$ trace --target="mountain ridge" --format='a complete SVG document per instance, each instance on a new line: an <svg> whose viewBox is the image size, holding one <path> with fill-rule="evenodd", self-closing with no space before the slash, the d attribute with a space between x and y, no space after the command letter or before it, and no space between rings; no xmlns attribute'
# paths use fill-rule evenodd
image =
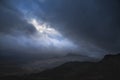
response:
<svg viewBox="0 0 120 80"><path fill-rule="evenodd" d="M55 68L45 70L41 72L35 73L29 75L17 76L18 77L14 76L10 77L1 79L2 80L17 80L15 79L20 80L120 80L120 75L119 77L120 71L120 64L119 62L120 58L120 54L116 55L109 55L105 56L103 60L98 62L87 62L89 61L83 62L76 61L74 62L68 62L61 65Z"/></svg>

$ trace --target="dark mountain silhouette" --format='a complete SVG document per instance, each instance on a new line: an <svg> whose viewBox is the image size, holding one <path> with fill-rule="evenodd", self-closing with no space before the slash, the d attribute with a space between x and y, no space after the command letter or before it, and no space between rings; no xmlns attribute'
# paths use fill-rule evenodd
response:
<svg viewBox="0 0 120 80"><path fill-rule="evenodd" d="M28 75L15 76L11 76L4 78L4 77L0 79L1 80L120 80L120 62L119 64L120 59L120 55L107 55L109 56L105 56L105 57L102 61L98 62L69 62L62 65L58 67L51 69L49 69L39 73L35 73Z"/></svg>

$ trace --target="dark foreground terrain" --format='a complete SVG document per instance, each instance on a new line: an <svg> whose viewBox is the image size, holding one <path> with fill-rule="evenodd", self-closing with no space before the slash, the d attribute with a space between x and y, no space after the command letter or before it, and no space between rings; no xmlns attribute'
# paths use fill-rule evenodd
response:
<svg viewBox="0 0 120 80"><path fill-rule="evenodd" d="M113 55L109 56L105 56L105 57L102 61L98 62L69 62L62 65L58 67L52 69L46 70L42 72L38 73L34 73L29 75L25 75L13 76L1 77L0 80L120 80L120 55Z"/></svg>

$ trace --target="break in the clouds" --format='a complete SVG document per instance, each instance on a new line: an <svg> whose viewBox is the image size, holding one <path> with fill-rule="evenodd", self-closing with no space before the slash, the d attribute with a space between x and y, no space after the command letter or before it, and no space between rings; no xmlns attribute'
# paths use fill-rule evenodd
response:
<svg viewBox="0 0 120 80"><path fill-rule="evenodd" d="M30 53L37 54L35 53L41 54L45 54L46 56L51 55L52 56L60 55L64 55L72 51L74 52L77 47L77 45L76 45L71 41L64 36L58 31L48 23L40 18L37 17L37 14L35 14L36 10L36 8L39 9L38 4L32 1L32 2L34 3L30 3L31 1L26 1L25 3L20 1L18 5L15 4L15 2L10 1L10 3L2 2L5 3L11 7L10 9L7 9L7 6L1 6L4 7L0 10L4 13L5 12L12 14L7 16L8 17L11 17L12 20L13 17L16 19L12 22L13 21L10 21L10 18L6 19L9 21L10 25L5 26L5 28L2 28L7 30L11 33L9 33L5 31L0 33L1 39L1 49L10 50L19 52L19 51L23 53ZM20 17L18 14L19 13L22 15ZM13 7L16 11L14 13ZM15 13L18 16L14 16ZM41 14L41 10L39 13ZM29 6L26 5L29 4ZM9 27L10 31L8 29ZM5 11L4 9L5 7ZM18 12L16 12L17 10ZM5 22L7 22L6 20ZM17 22L19 23L16 23Z"/></svg>
<svg viewBox="0 0 120 80"><path fill-rule="evenodd" d="M11 50L20 51L24 53L36 53L43 54L41 53L52 55L54 56L54 54L59 55L64 55L68 53L76 53L81 55L85 55L91 57L98 57L96 58L102 57L106 54L111 53L115 53L119 52L120 46L120 41L119 43L120 38L119 25L120 27L119 20L119 1L117 0L114 1L110 0L73 0L67 0L69 1L61 0L8 0L10 1L5 0L1 0L0 3L0 46L2 50L7 50L7 51Z"/></svg>

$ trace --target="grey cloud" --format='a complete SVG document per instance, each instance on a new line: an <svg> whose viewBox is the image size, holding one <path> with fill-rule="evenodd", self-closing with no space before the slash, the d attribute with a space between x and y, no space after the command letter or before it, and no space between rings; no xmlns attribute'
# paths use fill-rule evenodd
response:
<svg viewBox="0 0 120 80"><path fill-rule="evenodd" d="M57 1L61 1L58 3L53 0L53 2L51 0L51 4L48 0L50 6L46 7L50 9L46 10L47 13L51 13L47 16L56 15L47 19L54 22L52 23L63 24L63 27L61 26L60 30L72 39L73 39L78 42L79 42L80 39L83 38L89 42L90 40L93 44L97 45L102 48L114 53L119 52L120 45L119 41L120 35L119 37L120 31L119 33L120 27L119 18L120 18L119 14L120 12L119 8L120 8L118 0L113 1L111 0L97 0L99 1L93 0L73 0L75 1L71 0L67 1L59 0ZM53 5L53 3L60 4L61 5Z"/></svg>
<svg viewBox="0 0 120 80"><path fill-rule="evenodd" d="M29 51L34 53L38 48L31 38L27 38L31 35L34 36L34 32L36 32L35 28L31 25L26 22L25 18L24 20L25 16L32 16L37 18L52 25L52 27L56 28L58 30L67 38L74 42L80 47L76 50L80 50L78 54L85 55L92 57L102 57L109 52L115 53L120 51L120 41L119 43L120 38L120 34L119 29L120 31L119 25L120 27L119 20L119 12L120 14L119 7L119 1L117 0L114 1L110 0L73 0L66 1L64 0L46 0L41 2L41 0L35 0L37 1L32 0L28 0L24 1L25 0L18 1L14 0L8 1L2 0L2 2L0 5L0 33L2 45L1 47L5 49L10 48L17 49L22 51L24 52ZM22 10L24 7L24 10L28 10L26 14ZM22 41L18 43L17 44L18 39ZM6 46L6 42L8 42L9 46ZM11 35L9 37L5 38L7 35ZM30 42L30 45L26 44ZM24 40L23 39L21 36L23 36ZM16 43L16 44L13 45L13 43ZM13 38L10 37L14 37L14 41ZM27 43L24 41L25 39ZM20 4L15 4L18 3ZM22 7L20 6L23 5ZM23 43L24 45L21 44ZM39 49L38 52L40 51ZM21 49L22 46L22 50Z"/></svg>

